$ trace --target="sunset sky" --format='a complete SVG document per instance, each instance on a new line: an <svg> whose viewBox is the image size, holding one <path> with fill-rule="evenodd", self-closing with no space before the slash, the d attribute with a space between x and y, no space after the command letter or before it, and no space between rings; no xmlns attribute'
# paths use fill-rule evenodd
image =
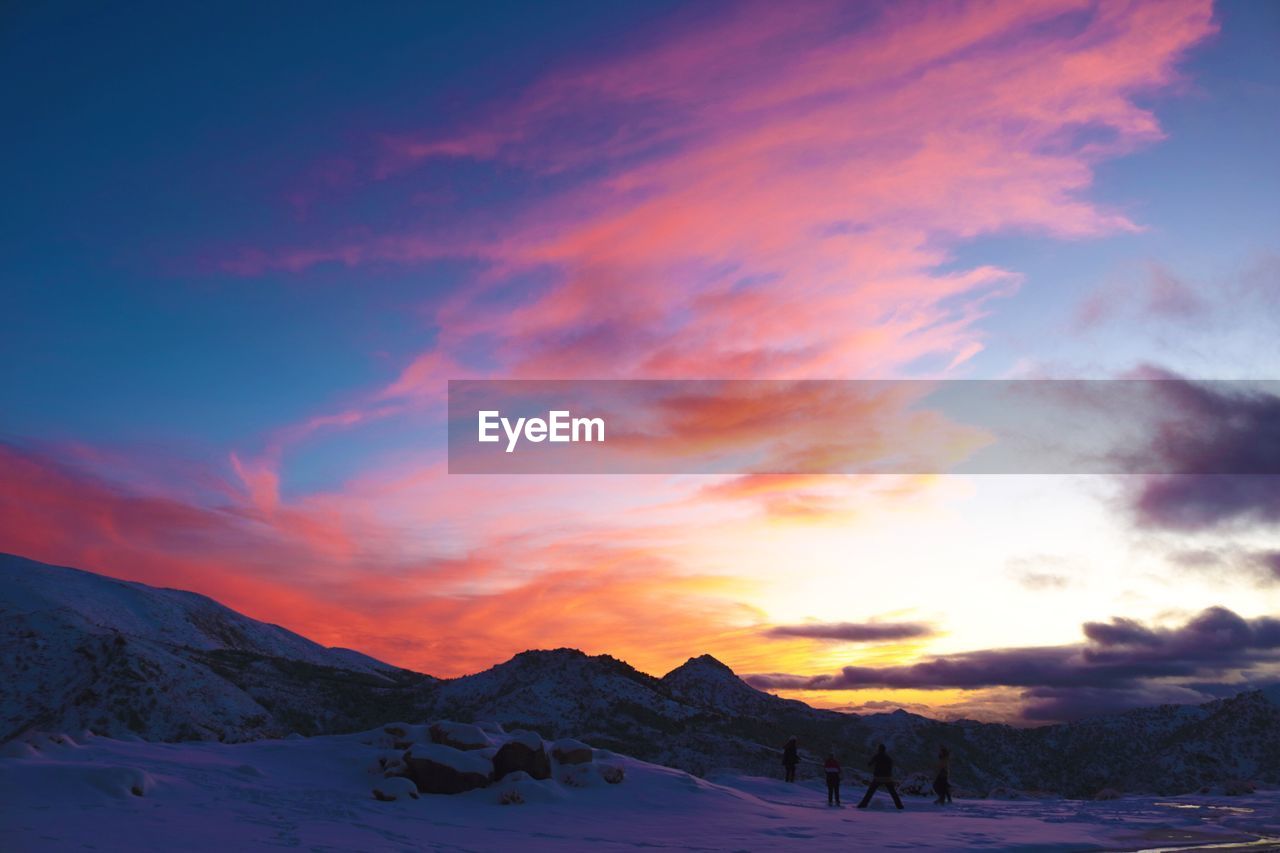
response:
<svg viewBox="0 0 1280 853"><path fill-rule="evenodd" d="M450 378L736 379L1063 378L1280 379L1280 3L1047 2L386 4L16 4L0 19L4 186L0 284L0 551L208 595L248 615L438 677L476 672L527 648L578 647L657 674L709 652L761 687L822 706L1041 723L1159 702L1195 702L1280 679L1280 477L1201 481L1105 476L448 475L444 394ZM1260 426L1231 440L1274 453L1279 409L1205 393L1189 402Z"/></svg>

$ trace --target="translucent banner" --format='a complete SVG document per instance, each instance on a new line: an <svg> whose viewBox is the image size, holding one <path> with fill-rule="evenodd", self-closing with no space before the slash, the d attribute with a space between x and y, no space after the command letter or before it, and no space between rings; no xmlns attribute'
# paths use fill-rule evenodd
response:
<svg viewBox="0 0 1280 853"><path fill-rule="evenodd" d="M1280 473L1280 381L1194 381L1173 378L1106 380L455 380L448 384L448 453L450 474L1027 474L1272 475Z"/></svg>

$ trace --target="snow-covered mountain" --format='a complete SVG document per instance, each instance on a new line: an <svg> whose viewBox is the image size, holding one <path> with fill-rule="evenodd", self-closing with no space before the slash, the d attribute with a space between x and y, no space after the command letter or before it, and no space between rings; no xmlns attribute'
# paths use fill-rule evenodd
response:
<svg viewBox="0 0 1280 853"><path fill-rule="evenodd" d="M640 672L621 660L568 649L525 652L484 672L445 681L394 668L349 650L325 648L281 628L250 619L200 595L113 580L97 575L0 555L0 741L32 729L138 735L147 740L250 740L293 733L316 734L355 731L393 720L491 720L552 738L581 737L594 745L703 776L722 774L777 775L782 741L796 735L801 745L801 776L816 774L827 749L839 754L855 783L874 744L886 742L908 785L925 786L939 745L952 749L954 785L977 795L1002 787L1090 797L1104 789L1172 795L1245 780L1280 785L1280 690L1255 691L1197 706L1164 706L1032 730L975 722L947 723L900 711L863 717L815 708L755 690L710 655L693 658L660 679Z"/></svg>
<svg viewBox="0 0 1280 853"><path fill-rule="evenodd" d="M121 581L70 568L51 566L11 555L0 555L0 684L0 741L32 728L134 735L156 740L211 739L238 741L299 731L309 733L365 725L358 701L368 696L429 692L431 679L392 667L352 650L327 648L282 628L254 620L199 594ZM384 712L375 705L368 709L379 722Z"/></svg>

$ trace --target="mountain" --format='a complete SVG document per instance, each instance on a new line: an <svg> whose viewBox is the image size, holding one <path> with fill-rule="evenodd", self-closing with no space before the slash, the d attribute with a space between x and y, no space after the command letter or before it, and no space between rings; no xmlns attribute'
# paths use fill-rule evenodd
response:
<svg viewBox="0 0 1280 853"><path fill-rule="evenodd" d="M721 714L741 716L768 716L786 709L802 716L814 709L798 701L781 699L753 688L735 674L731 668L709 655L695 657L663 676L661 680L671 694L680 700L696 707Z"/></svg>
<svg viewBox="0 0 1280 853"><path fill-rule="evenodd" d="M962 792L980 795L1002 787L1089 798L1105 788L1170 795L1247 780L1280 785L1280 688L1249 692L1197 706L1163 706L1035 729L971 722L942 722L902 711L864 716L814 708L756 690L711 655L695 657L658 679L615 658L568 649L528 651L478 674L443 680L396 668L350 650L326 648L276 626L253 620L200 595L121 581L5 555L0 558L0 742L32 728L141 737L148 740L250 740L296 733L349 733L395 720L490 720L555 738L577 736L595 745L707 777L723 773L778 775L782 741L795 735L801 745L801 774L815 774L828 749L840 756L853 783L865 778L862 758L883 741L894 756L905 786L927 791L938 746L951 749L953 784Z"/></svg>
<svg viewBox="0 0 1280 853"><path fill-rule="evenodd" d="M70 568L50 566L12 555L0 555L0 681L7 686L0 696L0 741L33 727L73 731L88 729L115 736L130 734L153 740L215 739L234 740L351 729L384 721L387 710L380 705L405 705L406 712L423 704L435 680L384 664L352 650L327 648L277 626L253 620L199 594L121 581Z"/></svg>

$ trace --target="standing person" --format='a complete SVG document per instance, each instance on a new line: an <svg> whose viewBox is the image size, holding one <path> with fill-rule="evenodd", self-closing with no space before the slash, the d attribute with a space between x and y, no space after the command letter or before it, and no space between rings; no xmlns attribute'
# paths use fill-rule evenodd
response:
<svg viewBox="0 0 1280 853"><path fill-rule="evenodd" d="M786 743L784 747L782 760L785 770L785 782L794 783L796 779L796 767L798 763L798 755L797 738L793 736Z"/></svg>
<svg viewBox="0 0 1280 853"><path fill-rule="evenodd" d="M841 767L833 753L829 753L824 763L824 768L827 786L828 800L828 805L841 806L839 785L841 780Z"/></svg>
<svg viewBox="0 0 1280 853"><path fill-rule="evenodd" d="M891 795L896 808L900 810L904 807L897 791L893 776L893 760L887 753L885 745L880 743L876 752L868 763L873 772L873 779L857 808L866 808L875 792L881 785L885 786Z"/></svg>
<svg viewBox="0 0 1280 853"><path fill-rule="evenodd" d="M951 802L951 787L949 781L949 768L950 756L949 749L944 746L940 749L937 767L937 773L933 785L933 789L937 795L936 804L942 805Z"/></svg>

